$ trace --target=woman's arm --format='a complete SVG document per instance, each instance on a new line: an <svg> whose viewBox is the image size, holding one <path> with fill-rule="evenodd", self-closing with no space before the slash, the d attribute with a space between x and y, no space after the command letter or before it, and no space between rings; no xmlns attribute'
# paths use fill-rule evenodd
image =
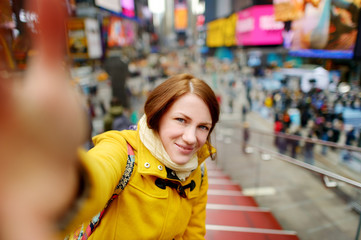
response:
<svg viewBox="0 0 361 240"><path fill-rule="evenodd" d="M79 196L76 202L75 208L70 209L69 218L70 221L65 222L67 228L64 232L67 234L72 232L83 223L88 224L90 219L100 212L104 207L113 194L115 188L122 176L125 170L128 155L127 150L127 142L115 132L107 132L95 137L94 140L95 146L88 152L80 151L80 158L85 180L83 186L83 194Z"/></svg>
<svg viewBox="0 0 361 240"><path fill-rule="evenodd" d="M1 230L1 239L26 239L26 236L32 236L36 239L52 239L54 224L57 220L69 207L76 196L79 181L79 164L77 156L77 149L82 143L86 134L86 124L80 102L69 83L64 69L58 65L49 66L43 62L40 56L33 61L27 74L18 84L6 87L7 95L6 103L8 107L7 114L0 118L0 152L1 156L0 179L0 221L4 223ZM20 232L17 226L26 226ZM17 80L14 77L12 84Z"/></svg>
<svg viewBox="0 0 361 240"><path fill-rule="evenodd" d="M69 75L64 63L65 38L63 34L65 17L64 1L56 0L27 1L30 4L37 3L36 9L39 17L38 33L32 40L36 55L27 59L27 72L14 75L2 69L4 59L0 59L0 108L1 112L0 123L0 222L0 239L30 239L48 240L56 238L58 220L71 205L77 195L79 184L79 163L77 155L77 149L86 140L87 130L87 124L81 101L75 90L71 85Z"/></svg>

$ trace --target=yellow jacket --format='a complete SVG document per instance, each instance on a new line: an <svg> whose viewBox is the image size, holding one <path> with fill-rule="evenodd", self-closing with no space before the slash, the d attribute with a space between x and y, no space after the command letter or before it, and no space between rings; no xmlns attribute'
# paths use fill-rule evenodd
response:
<svg viewBox="0 0 361 240"><path fill-rule="evenodd" d="M138 131L128 130L125 131L110 131L97 136L93 139L95 147L87 153L83 153L82 161L91 186L88 200L83 203L80 212L74 220L73 225L78 223L79 219L89 219L101 210L110 198L125 169L127 158L127 142L134 148L135 162L134 169L128 184L115 201L111 204L98 227L89 239L104 239L109 240L116 239L139 240L152 239L150 240L161 239L167 240L176 239L204 239L208 182L206 169L202 178L200 166L210 154L206 144L198 151L198 157L199 165L181 185L185 186L193 180L196 186L191 192L190 188L185 190L186 198L181 197L175 189L168 187L162 189L154 183L157 178L174 180L170 171L152 155L140 140ZM216 150L212 148L212 154Z"/></svg>

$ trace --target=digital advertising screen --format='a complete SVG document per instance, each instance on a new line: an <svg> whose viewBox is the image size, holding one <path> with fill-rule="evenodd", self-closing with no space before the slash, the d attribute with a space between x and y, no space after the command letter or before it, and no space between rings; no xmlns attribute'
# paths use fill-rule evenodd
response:
<svg viewBox="0 0 361 240"><path fill-rule="evenodd" d="M303 15L303 10L304 0L273 0L274 12L275 16L275 20L280 21L286 22L287 21L292 21L301 18Z"/></svg>
<svg viewBox="0 0 361 240"><path fill-rule="evenodd" d="M224 25L226 20L223 18L209 22L207 25L207 32L206 45L209 47L219 47L224 45L224 41L223 28Z"/></svg>
<svg viewBox="0 0 361 240"><path fill-rule="evenodd" d="M235 13L233 14L227 18L226 18L223 26L224 38L224 45L229 47L231 46L235 46L236 44L236 39L235 34L236 28L237 14Z"/></svg>
<svg viewBox="0 0 361 240"><path fill-rule="evenodd" d="M358 1L352 0L333 1L327 0L319 0L321 1L316 1L312 4L309 2L305 3L304 11L302 17L292 22L290 31L291 35L290 54L294 56L325 58L348 59L353 58L357 37L357 32L359 13Z"/></svg>
<svg viewBox="0 0 361 240"><path fill-rule="evenodd" d="M68 50L69 56L70 56L74 59L84 59L88 58L88 47L86 33L85 28L85 24L84 19L80 18L70 18L67 22L67 40Z"/></svg>
<svg viewBox="0 0 361 240"><path fill-rule="evenodd" d="M107 42L109 47L117 47L128 46L134 43L136 35L136 27L134 23L132 21L115 16L113 16L109 18Z"/></svg>
<svg viewBox="0 0 361 240"><path fill-rule="evenodd" d="M235 13L226 18L222 18L212 21L207 24L207 30L206 45L209 47L218 47L225 46L227 47L236 46L236 28L237 14Z"/></svg>
<svg viewBox="0 0 361 240"><path fill-rule="evenodd" d="M177 1L175 2L174 11L174 27L176 31L185 31L188 25L188 19L187 14L188 16L188 11L187 6L185 2Z"/></svg>
<svg viewBox="0 0 361 240"><path fill-rule="evenodd" d="M111 47L116 47L125 46L126 44L126 38L124 26L122 19L122 18L114 16L112 16L109 21L108 38L108 46Z"/></svg>
<svg viewBox="0 0 361 240"><path fill-rule="evenodd" d="M237 45L242 46L248 46L271 45L278 45L282 44L283 40L282 34L284 27L284 23L280 21L276 21L274 15L274 9L273 5L257 5L238 12L236 27L236 37Z"/></svg>
<svg viewBox="0 0 361 240"><path fill-rule="evenodd" d="M129 18L135 17L135 9L134 0L120 0L121 10L122 14L127 17L131 17Z"/></svg>
<svg viewBox="0 0 361 240"><path fill-rule="evenodd" d="M85 20L84 18L85 28L85 35L87 40L88 52L88 57L92 59L96 59L101 58L103 54L101 36L99 24L97 20L97 19L90 18L86 18Z"/></svg>

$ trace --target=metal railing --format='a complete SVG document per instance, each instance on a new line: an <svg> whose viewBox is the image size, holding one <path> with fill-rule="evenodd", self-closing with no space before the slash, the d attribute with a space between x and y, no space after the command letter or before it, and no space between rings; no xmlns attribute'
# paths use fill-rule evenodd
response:
<svg viewBox="0 0 361 240"><path fill-rule="evenodd" d="M221 142L223 141L222 146L217 146L218 151L218 164L228 172L233 172L232 177L241 183L243 188L247 190L251 188L264 190L268 187L279 189L282 194L288 190L294 191L307 192L308 185L308 181L312 181L311 185L318 182L325 186L321 191L332 191L341 200L339 208L344 210L346 214L353 215L348 219L354 219L353 222L358 222L358 226L354 226L354 231L348 231L348 236L356 232L356 237L351 239L359 240L361 225L361 161L354 159L352 160L360 169L353 169L350 162L344 162L343 157L344 154L361 154L361 148L325 141L318 139L299 136L283 133L275 133L252 128L248 128L250 137L246 143L244 140L244 129L238 125L228 126L228 131L221 133L216 131L216 139L223 135ZM279 199L275 200L272 196L267 197L261 193L254 196L262 206L274 209L277 217L279 211L280 218L286 218L281 213L281 203L284 199ZM276 138L285 140L298 141L298 147L297 157L292 157L289 148L281 152L275 142ZM306 143L314 144L313 151L314 162L307 162L303 153ZM300 238L311 239L318 239L310 237L309 232L314 230L306 230L302 235L302 227L298 223L299 229L290 228L300 233ZM320 200L318 199L306 198L300 203L288 202L284 205L289 206L300 204L312 203ZM328 226L337 225L339 220L327 218ZM297 172L294 177L291 173L287 172L286 168ZM338 235L343 236L338 239L345 239L343 233L334 233L334 237ZM322 148L327 148L327 152L325 155ZM326 198L330 196L323 195L318 198ZM284 224L288 225L292 225L292 223L286 221ZM277 159L282 161L268 161L272 159ZM283 176L288 174L292 175L288 178ZM352 209L354 213L350 213L347 209ZM330 239L337 239L331 237L333 233L330 233ZM311 176L305 175L308 171ZM284 164L290 166L285 168ZM303 211L301 208L296 211ZM234 151L238 151L237 155ZM227 141L227 134L229 138Z"/></svg>
<svg viewBox="0 0 361 240"><path fill-rule="evenodd" d="M347 196L347 200L353 208L355 210L360 214L361 212L361 200L359 196L361 193L361 170L356 171L342 162L343 154L348 154L361 153L361 148L355 146L343 145L343 144L325 141L319 139L300 136L284 133L275 133L263 131L253 128L249 130L253 136L257 133L262 139L266 136L273 138L295 141L303 143L303 147L301 147L301 153L304 147L307 142L321 147L328 147L333 148L334 153L332 157L327 157L323 164L316 165L319 159L316 156L314 157L315 163L311 164L298 160L302 157L302 153L299 159L296 159L289 156L285 153L276 152L268 147L263 147L257 144L250 142L248 145L253 148L263 155L266 153L278 159L300 167L320 176L326 187L335 187L343 193L343 196ZM357 196L353 196L348 193L351 191L342 191L346 187L338 187L339 183L344 183L352 187L355 187L357 192ZM317 153L317 149L313 149L314 154ZM356 160L359 164L361 166L360 160ZM332 180L338 181L336 183ZM327 164L327 169L325 169Z"/></svg>

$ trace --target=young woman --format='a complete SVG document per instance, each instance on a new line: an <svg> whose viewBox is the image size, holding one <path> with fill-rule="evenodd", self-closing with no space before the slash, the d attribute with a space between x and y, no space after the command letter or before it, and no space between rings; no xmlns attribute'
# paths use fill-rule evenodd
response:
<svg viewBox="0 0 361 240"><path fill-rule="evenodd" d="M82 165L89 183L90 198L85 201L84 207L77 215L90 212L94 214L102 210L111 197L119 181L125 173L129 151L127 147L128 143L134 151L135 163L128 184L115 200L108 206L99 224L91 234L89 239L204 239L205 231L205 219L208 183L206 170L202 170L204 161L215 153L215 149L210 145L210 135L219 117L219 106L214 93L205 82L188 74L182 74L171 77L156 88L151 92L145 104L144 110L145 114L139 121L137 130L111 131L102 134L93 138L95 146L89 152L82 155ZM82 234L89 235L89 222L84 222ZM79 239L79 229L70 235L70 239Z"/></svg>

